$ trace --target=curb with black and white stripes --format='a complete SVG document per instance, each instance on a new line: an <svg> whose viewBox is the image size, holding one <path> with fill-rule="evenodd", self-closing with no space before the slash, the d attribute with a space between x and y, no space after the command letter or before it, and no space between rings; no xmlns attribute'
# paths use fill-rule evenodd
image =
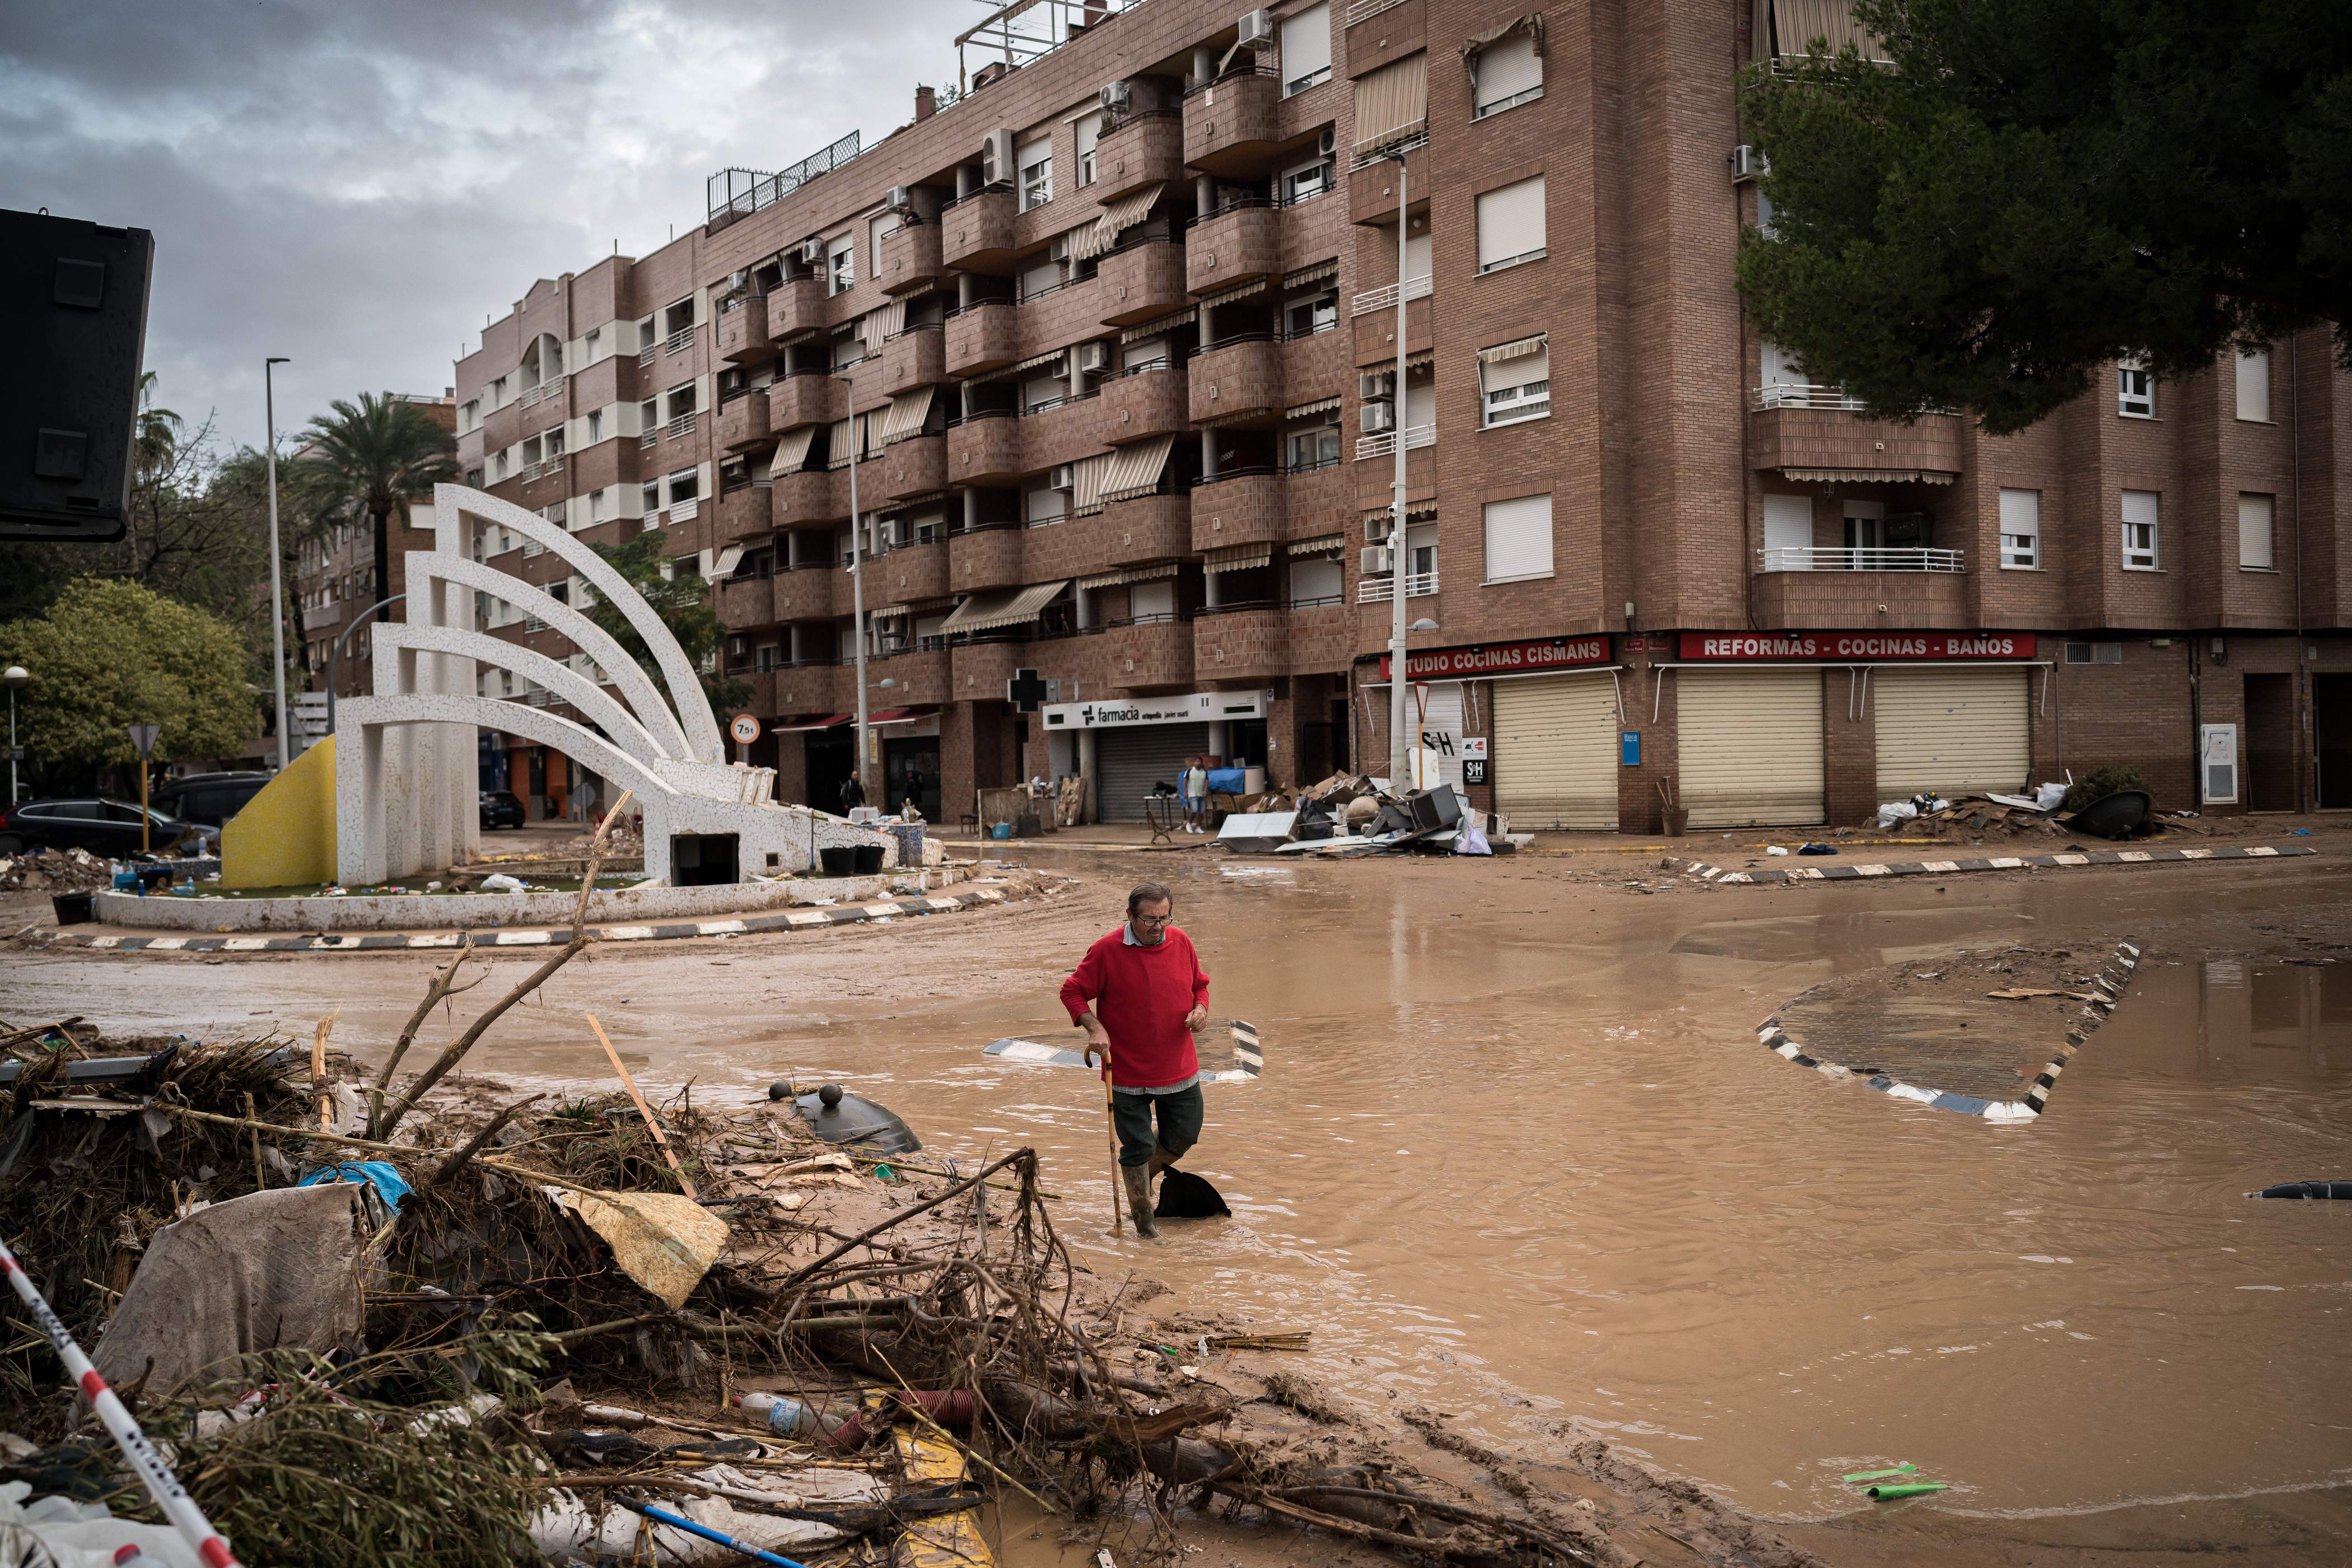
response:
<svg viewBox="0 0 2352 1568"><path fill-rule="evenodd" d="M2042 868L2236 860L2310 856L2317 850L2306 846L2230 846L2203 848L2063 852L2046 855L1983 858L1889 864L1845 864L1736 871L1692 860L1666 857L1666 868L1721 885L1756 885L1805 881L1832 881Z"/></svg>
<svg viewBox="0 0 2352 1568"><path fill-rule="evenodd" d="M1839 1080L1855 1080L1895 1098L2000 1122L2028 1122L2044 1112L2049 1096L2070 1059L2111 1015L2139 961L2140 948L2123 941L2090 981L2098 994L2083 1005L2077 1023L2019 1100L1995 1100L1911 1085L1882 1073L1867 1075L1816 1058L1783 1031L1778 1016L1767 1019L1758 1029L1759 1041L1782 1058Z"/></svg>
<svg viewBox="0 0 2352 1568"><path fill-rule="evenodd" d="M587 928L592 942L625 942L786 932L936 914L1006 902L1006 891L986 887L951 894L913 896L840 907L794 909L739 918L653 925L619 925ZM256 935L162 936L113 935L59 931L36 931L23 940L31 944L127 952L264 953L370 952L455 949L464 940L462 931L267 937ZM477 949L561 945L571 941L571 927L555 928L489 928L474 932Z"/></svg>

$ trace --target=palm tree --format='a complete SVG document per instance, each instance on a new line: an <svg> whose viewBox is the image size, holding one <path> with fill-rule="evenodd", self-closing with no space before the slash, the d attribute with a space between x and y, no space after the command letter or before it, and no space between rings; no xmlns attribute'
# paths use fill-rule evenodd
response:
<svg viewBox="0 0 2352 1568"><path fill-rule="evenodd" d="M406 523L410 500L430 495L434 485L457 478L456 440L416 406L385 395L362 393L357 404L340 399L331 404L332 416L315 416L302 438L307 448L301 467L320 486L321 493L368 515L373 531L374 599L381 601L389 595L390 563L389 517L396 509Z"/></svg>
<svg viewBox="0 0 2352 1568"><path fill-rule="evenodd" d="M152 405L157 372L143 371L138 384L139 410L134 447L136 472L142 479L151 479L169 470L184 433L184 420L175 411Z"/></svg>

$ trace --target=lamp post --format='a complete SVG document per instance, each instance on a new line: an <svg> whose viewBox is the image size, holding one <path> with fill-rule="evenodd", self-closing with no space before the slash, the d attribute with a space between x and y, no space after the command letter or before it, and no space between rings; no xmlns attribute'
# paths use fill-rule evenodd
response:
<svg viewBox="0 0 2352 1568"><path fill-rule="evenodd" d="M10 665L0 675L0 679L8 689L9 710L10 787L8 804L12 808L19 797L18 771L18 748L16 727L16 690L29 680L29 673L21 666Z"/></svg>
<svg viewBox="0 0 2352 1568"><path fill-rule="evenodd" d="M854 651L856 692L856 753L853 771L863 795L866 788L869 704L866 682L866 625L862 584L862 538L864 520L858 505L857 469L862 447L856 407L854 376L837 374L833 378L848 387L849 497L852 513L851 574L853 578Z"/></svg>
<svg viewBox="0 0 2352 1568"><path fill-rule="evenodd" d="M1406 445L1407 279L1408 192L1408 149L1400 149L1392 154L1398 164L1399 231L1395 336L1396 340L1391 530L1391 591L1390 713L1391 788L1411 788L1412 745L1405 734L1407 664L1406 580L1409 559L1405 544L1407 470Z"/></svg>
<svg viewBox="0 0 2352 1568"><path fill-rule="evenodd" d="M284 641L284 608L280 572L278 503L275 453L274 395L272 374L275 364L290 362L283 355L265 358L266 458L268 498L268 529L278 759L278 771L283 772L289 761Z"/></svg>

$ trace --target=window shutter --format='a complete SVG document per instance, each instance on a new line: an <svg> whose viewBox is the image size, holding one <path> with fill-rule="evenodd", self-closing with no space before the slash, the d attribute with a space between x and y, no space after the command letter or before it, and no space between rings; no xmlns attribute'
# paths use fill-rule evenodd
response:
<svg viewBox="0 0 2352 1568"><path fill-rule="evenodd" d="M1356 79L1355 113L1356 146L1367 150L1401 138L1425 126L1427 111L1427 56L1424 50L1399 60Z"/></svg>
<svg viewBox="0 0 2352 1568"><path fill-rule="evenodd" d="M883 245L887 237L901 226L902 219L898 213L890 211L873 220L871 227L871 277L879 278L883 271Z"/></svg>
<svg viewBox="0 0 2352 1568"><path fill-rule="evenodd" d="M1482 269L1545 248L1544 178L1539 175L1477 196L1479 265Z"/></svg>
<svg viewBox="0 0 2352 1568"><path fill-rule="evenodd" d="M1542 86L1542 61L1536 52L1534 37L1526 30L1519 30L1479 53L1477 59L1475 111L1483 112L1490 106Z"/></svg>
<svg viewBox="0 0 2352 1568"><path fill-rule="evenodd" d="M1552 533L1552 499L1549 493L1486 503L1485 508L1486 575L1488 582L1549 575L1553 569Z"/></svg>
<svg viewBox="0 0 2352 1568"><path fill-rule="evenodd" d="M1810 551L1812 545L1812 500L1808 496L1769 494L1763 498L1763 540L1765 553L1764 571L1811 570Z"/></svg>
<svg viewBox="0 0 2352 1568"><path fill-rule="evenodd" d="M1549 355L1547 343L1529 352L1491 360L1481 360L1482 392L1492 392L1549 381Z"/></svg>
<svg viewBox="0 0 2352 1568"><path fill-rule="evenodd" d="M1280 26L1280 68L1285 84L1296 83L1320 72L1328 72L1332 65L1328 4L1318 4L1283 19Z"/></svg>
<svg viewBox="0 0 2352 1568"><path fill-rule="evenodd" d="M1760 386L1792 385L1805 385L1804 375L1778 344L1769 340L1760 342Z"/></svg>
<svg viewBox="0 0 2352 1568"><path fill-rule="evenodd" d="M1999 494L1999 524L2001 564L2006 565L2039 565L2039 510L2040 494L2038 490L2003 488Z"/></svg>
<svg viewBox="0 0 2352 1568"><path fill-rule="evenodd" d="M1405 399L1406 429L1417 429L1426 426L1433 427L1436 406L1436 391L1433 382L1424 381L1407 384Z"/></svg>
<svg viewBox="0 0 2352 1568"><path fill-rule="evenodd" d="M1101 129L1102 116L1099 111L1080 116L1074 123L1076 138L1076 151L1081 161L1096 151Z"/></svg>
<svg viewBox="0 0 2352 1568"><path fill-rule="evenodd" d="M1406 276L1408 279L1426 279L1431 277L1432 269L1431 237L1425 233L1416 236L1408 236L1405 245L1405 258Z"/></svg>
<svg viewBox="0 0 2352 1568"><path fill-rule="evenodd" d="M2158 492L2127 489L2121 492L2121 517L2126 523L2154 525L2158 521Z"/></svg>
<svg viewBox="0 0 2352 1568"><path fill-rule="evenodd" d="M2240 563L2242 567L2269 569L2274 565L2273 546L2273 499L2271 495L2242 493L2239 497Z"/></svg>
<svg viewBox="0 0 2352 1568"><path fill-rule="evenodd" d="M2236 417L2241 420L2268 422L2271 417L2271 355L2268 347L2250 352L2241 351L2236 357Z"/></svg>

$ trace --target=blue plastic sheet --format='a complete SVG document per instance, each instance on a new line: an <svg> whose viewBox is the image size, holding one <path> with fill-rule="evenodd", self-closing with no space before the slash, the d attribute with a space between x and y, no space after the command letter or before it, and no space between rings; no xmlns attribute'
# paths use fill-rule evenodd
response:
<svg viewBox="0 0 2352 1568"><path fill-rule="evenodd" d="M396 1212L412 1189L394 1166L384 1161L360 1161L343 1163L320 1170L302 1179L297 1185L305 1186L343 1181L372 1185L387 1208Z"/></svg>
<svg viewBox="0 0 2352 1568"><path fill-rule="evenodd" d="M1207 769L1208 787L1212 793L1239 795L1244 793L1245 769L1235 768Z"/></svg>

